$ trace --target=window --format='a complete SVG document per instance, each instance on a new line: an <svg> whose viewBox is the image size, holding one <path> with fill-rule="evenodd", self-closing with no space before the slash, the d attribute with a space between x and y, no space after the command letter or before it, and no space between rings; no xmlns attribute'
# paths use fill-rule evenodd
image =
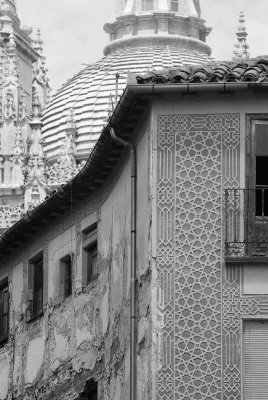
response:
<svg viewBox="0 0 268 400"><path fill-rule="evenodd" d="M154 0L142 0L142 11L152 11L154 8Z"/></svg>
<svg viewBox="0 0 268 400"><path fill-rule="evenodd" d="M266 172L268 168L268 120L253 119L252 124L251 135L248 141L248 169L247 174L248 178L248 189L250 189L249 198L251 208L255 206L255 216L268 216L268 175Z"/></svg>
<svg viewBox="0 0 268 400"><path fill-rule="evenodd" d="M98 275L97 251L97 227L95 223L91 228L88 229L83 232L83 266L85 277L84 281L86 285L91 281L95 279Z"/></svg>
<svg viewBox="0 0 268 400"><path fill-rule="evenodd" d="M244 323L243 330L243 359L244 375L243 379L244 387L244 395L243 399L246 400L260 399L266 400L268 391L268 321L250 321Z"/></svg>
<svg viewBox="0 0 268 400"><path fill-rule="evenodd" d="M92 379L91 380L87 382L83 391L80 395L79 398L79 400L97 400L98 398L98 386L96 382Z"/></svg>
<svg viewBox="0 0 268 400"><path fill-rule="evenodd" d="M71 296L72 292L72 261L73 255L70 253L64 257L60 260L60 284L61 296L64 298Z"/></svg>
<svg viewBox="0 0 268 400"><path fill-rule="evenodd" d="M255 126L256 155L256 171L255 169L256 177L256 216L268 216L268 176L267 172L268 168L268 121L256 121Z"/></svg>
<svg viewBox="0 0 268 400"><path fill-rule="evenodd" d="M268 267L267 263L253 263L249 262L243 266L243 295L268 295Z"/></svg>
<svg viewBox="0 0 268 400"><path fill-rule="evenodd" d="M9 326L9 298L8 283L7 279L1 283L0 286L0 342L4 341L8 338Z"/></svg>
<svg viewBox="0 0 268 400"><path fill-rule="evenodd" d="M30 261L28 268L28 291L29 313L29 319L33 318L40 315L43 311L43 256L39 255Z"/></svg>
<svg viewBox="0 0 268 400"><path fill-rule="evenodd" d="M179 10L178 0L170 0L170 10L173 12L178 12Z"/></svg>

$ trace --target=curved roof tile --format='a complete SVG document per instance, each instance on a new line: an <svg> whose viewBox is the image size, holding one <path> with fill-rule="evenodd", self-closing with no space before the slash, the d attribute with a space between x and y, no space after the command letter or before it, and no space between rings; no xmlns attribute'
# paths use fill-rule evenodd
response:
<svg viewBox="0 0 268 400"><path fill-rule="evenodd" d="M154 72L147 73L143 75L137 75L136 78L138 84L159 83L185 83L226 82L259 82L268 81L268 55L266 59L265 57L250 60L237 62L224 62L212 63L200 66L191 66L175 69L164 70L158 72L156 77Z"/></svg>

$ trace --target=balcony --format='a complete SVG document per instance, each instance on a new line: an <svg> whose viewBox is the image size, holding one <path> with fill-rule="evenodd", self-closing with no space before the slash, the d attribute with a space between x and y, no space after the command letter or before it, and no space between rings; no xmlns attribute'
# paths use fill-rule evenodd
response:
<svg viewBox="0 0 268 400"><path fill-rule="evenodd" d="M245 257L268 256L268 187L258 187L255 189L229 189L225 190L224 209L225 207L225 257Z"/></svg>

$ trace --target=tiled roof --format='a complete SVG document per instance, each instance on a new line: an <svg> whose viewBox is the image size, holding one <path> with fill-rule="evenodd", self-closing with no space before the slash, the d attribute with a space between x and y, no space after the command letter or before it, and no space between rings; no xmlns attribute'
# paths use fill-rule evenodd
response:
<svg viewBox="0 0 268 400"><path fill-rule="evenodd" d="M267 58L261 58L237 62L227 62L213 63L204 65L165 69L161 71L154 71L144 74L136 76L137 83L140 84L187 83L191 83L240 82L268 82L268 55Z"/></svg>
<svg viewBox="0 0 268 400"><path fill-rule="evenodd" d="M56 158L60 153L65 134L67 124L66 120L71 107L74 111L77 133L77 150L78 156L86 159L93 148L103 128L107 121L108 113L108 109L111 108L111 95L114 96L115 92L115 76L118 71L120 73L119 88L119 94L122 93L126 85L127 75L128 71L139 73L149 70L160 70L164 68L178 68L184 65L192 64L199 65L203 63L208 63L211 59L207 54L170 45L166 46L157 45L149 47L134 47L124 48L113 52L99 61L87 67L72 78L58 91L47 108L44 114L43 121L44 126L42 131L45 142L45 152L49 158Z"/></svg>

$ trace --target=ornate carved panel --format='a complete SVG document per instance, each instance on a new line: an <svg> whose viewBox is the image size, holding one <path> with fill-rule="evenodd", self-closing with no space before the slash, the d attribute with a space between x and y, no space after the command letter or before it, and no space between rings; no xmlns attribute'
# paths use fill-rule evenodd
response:
<svg viewBox="0 0 268 400"><path fill-rule="evenodd" d="M159 316L162 320L161 359L157 379L157 399L167 400L221 399L222 391L222 242L222 201L223 184L229 186L239 185L239 114L215 114L203 115L158 116L158 269L160 290L158 302Z"/></svg>

